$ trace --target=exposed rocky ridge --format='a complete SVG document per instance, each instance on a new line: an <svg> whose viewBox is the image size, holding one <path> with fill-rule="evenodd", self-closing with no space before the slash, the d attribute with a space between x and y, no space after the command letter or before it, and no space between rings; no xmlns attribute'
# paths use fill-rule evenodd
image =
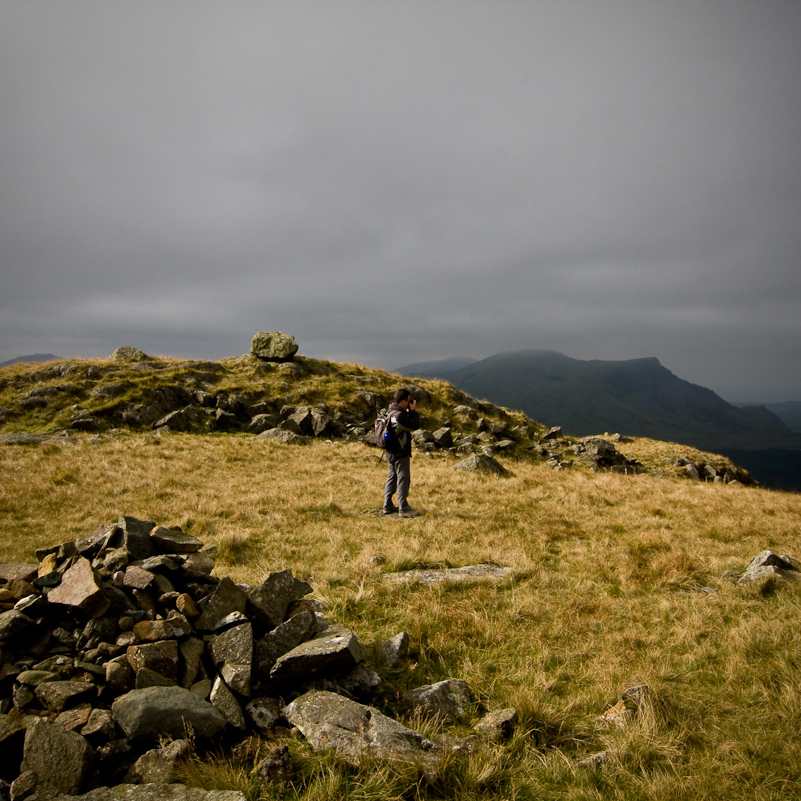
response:
<svg viewBox="0 0 801 801"><path fill-rule="evenodd" d="M216 795L174 785L175 763L212 745L232 748L254 736L270 740L278 727L297 726L314 748L332 749L349 762L368 754L381 759L411 761L434 773L443 748L363 703L370 700L382 679L365 664L366 652L355 633L320 616L318 604L307 598L313 588L287 570L271 573L258 587L248 587L213 575L213 549L180 530L124 516L116 524L100 528L87 538L37 550L38 564L0 563L0 743L3 753L0 798L11 783L10 798L37 800L80 797L88 801L123 798L236 801L241 795ZM475 707L469 687L462 681L452 680L406 692L402 708L414 713L460 722ZM254 768L266 783L292 778L292 762L280 747ZM407 657L409 636L402 632L382 647L389 666ZM508 715L502 723L484 718L480 732L489 741L508 734Z"/></svg>
<svg viewBox="0 0 801 801"><path fill-rule="evenodd" d="M612 444L589 446L563 434L560 428L548 429L523 415L477 399L440 381L409 381L381 371L287 355L266 358L255 354L212 362L153 359L133 348L119 348L108 361L66 361L43 365L16 365L0 373L0 444L31 444L80 432L96 434L117 430L205 433L247 433L284 443L302 444L315 439L345 439L373 444L373 420L387 406L396 387L403 382L421 401L423 428L414 434L414 447L421 452L438 455L493 457L502 454L544 461L557 470L583 465L595 470L641 472L646 468L616 453ZM747 473L729 464L715 468L721 479L752 483ZM697 478L677 463L675 473ZM697 479L713 480L700 466Z"/></svg>

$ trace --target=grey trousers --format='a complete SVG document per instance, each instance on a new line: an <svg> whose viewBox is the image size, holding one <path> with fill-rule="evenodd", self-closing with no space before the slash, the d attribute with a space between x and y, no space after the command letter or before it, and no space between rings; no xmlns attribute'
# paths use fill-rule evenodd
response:
<svg viewBox="0 0 801 801"><path fill-rule="evenodd" d="M410 472L410 457L402 457L388 463L388 472L384 494L384 510L389 510L392 506L392 498L397 490L397 495L398 507L402 509L408 505L407 500L410 484L411 477Z"/></svg>

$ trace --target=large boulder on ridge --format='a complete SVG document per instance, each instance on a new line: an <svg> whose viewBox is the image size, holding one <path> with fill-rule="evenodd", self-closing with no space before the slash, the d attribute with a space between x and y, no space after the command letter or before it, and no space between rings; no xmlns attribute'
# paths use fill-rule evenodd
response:
<svg viewBox="0 0 801 801"><path fill-rule="evenodd" d="M298 351L298 345L293 336L280 332L258 332L253 336L251 344L251 353L259 359L271 361L290 361Z"/></svg>

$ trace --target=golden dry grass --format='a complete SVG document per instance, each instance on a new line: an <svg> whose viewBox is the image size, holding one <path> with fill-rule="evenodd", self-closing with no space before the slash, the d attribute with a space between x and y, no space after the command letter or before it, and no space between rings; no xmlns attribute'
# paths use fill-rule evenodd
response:
<svg viewBox="0 0 801 801"><path fill-rule="evenodd" d="M741 570L763 548L801 557L801 496L664 477L560 472L525 461L503 461L514 475L506 480L453 471L453 459L415 455L411 501L424 516L402 520L368 514L380 505L385 469L372 450L357 444L315 442L305 447L282 446L250 436L124 435L93 438L82 436L67 444L0 448L0 538L3 560L32 559L36 547L84 536L123 513L182 528L220 546L217 572L249 583L285 566L311 580L330 617L354 628L386 681L379 704L402 719L395 697L404 689L448 677L467 679L484 708L517 707L521 730L510 744L449 762L439 783L422 786L409 776L371 766L360 771L310 753L302 742L290 745L302 772L289 797L420 798L708 798L787 799L801 796L801 647L799 590L783 586L740 587L722 578L727 569ZM514 578L501 584L401 586L381 582L382 572L415 565L467 566L482 561L513 567ZM652 688L648 704L630 727L618 731L600 727L596 719L626 688L639 683ZM402 629L414 638L412 659L401 669L385 670L377 646ZM578 768L580 759L603 749L610 755L602 766ZM238 767L203 766L220 776L243 775Z"/></svg>

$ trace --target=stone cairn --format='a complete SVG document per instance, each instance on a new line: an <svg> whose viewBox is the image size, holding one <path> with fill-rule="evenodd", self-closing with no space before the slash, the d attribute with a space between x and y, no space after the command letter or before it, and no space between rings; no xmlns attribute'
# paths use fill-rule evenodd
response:
<svg viewBox="0 0 801 801"><path fill-rule="evenodd" d="M180 530L124 516L114 525L102 527L90 537L38 550L39 564L0 563L0 799L84 799L90 801L181 799L188 801L243 801L242 793L202 790L172 783L175 761L209 745L243 747L255 737L269 740L277 726L296 727L315 749L334 749L343 759L356 764L365 752L381 759L411 761L427 772L435 771L442 748L356 699L367 700L382 680L364 665L365 650L353 632L320 616L316 603L306 598L313 588L287 570L272 573L256 588L212 576L214 549ZM451 680L409 691L403 698L404 709L459 722L473 707L471 691L463 681ZM274 748L254 769L263 783L289 780L293 771L286 746ZM514 709L493 713L477 724L477 737L496 739L512 730ZM409 635L402 633L383 645L383 661L390 666L406 656Z"/></svg>

